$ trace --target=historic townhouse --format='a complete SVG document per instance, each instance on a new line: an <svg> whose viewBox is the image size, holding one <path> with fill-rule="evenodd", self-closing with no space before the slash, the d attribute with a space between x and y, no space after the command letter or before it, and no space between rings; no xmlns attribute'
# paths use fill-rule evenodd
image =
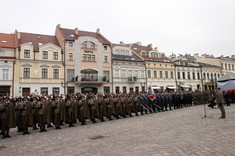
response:
<svg viewBox="0 0 235 156"><path fill-rule="evenodd" d="M131 45L122 43L118 44L112 44L113 49L112 54L113 77L113 88L115 89L114 93L120 93L138 92L142 91L142 92L146 91L146 87L147 81L146 83L145 68L145 64L143 60L131 49Z"/></svg>
<svg viewBox="0 0 235 156"><path fill-rule="evenodd" d="M81 92L85 93L92 92L96 93L99 92L103 92L107 93L111 92L112 88L111 77L111 42L109 41L101 34L99 29L95 32L91 32L83 31L76 29L71 29L61 28L60 25L57 25L56 30L56 36L64 52L65 72L66 77L65 78L65 82L67 82L63 85L67 88L67 93Z"/></svg>
<svg viewBox="0 0 235 156"><path fill-rule="evenodd" d="M6 34L0 33L0 96L14 96L14 71L15 55L15 51L17 43L16 35L14 34Z"/></svg>
<svg viewBox="0 0 235 156"><path fill-rule="evenodd" d="M18 32L17 36L19 40L19 45L18 49L16 53L15 78L15 96L26 96L32 94L45 94L43 95L52 94L63 94L64 90L61 84L64 82L64 74L63 57L62 52L56 37L54 36L45 35L28 33Z"/></svg>
<svg viewBox="0 0 235 156"><path fill-rule="evenodd" d="M224 75L228 72L233 71L235 71L235 59L234 59L231 57L224 57L223 56L219 57L219 58L221 62L222 71L222 75Z"/></svg>
<svg viewBox="0 0 235 156"><path fill-rule="evenodd" d="M134 45L136 44L132 45L132 49L136 52L144 59L146 68L147 86L149 86L151 85L156 92L158 90L163 91L171 89L174 90L176 89L175 77L174 68L175 68L173 63L170 59L166 57L164 53L160 53L157 48L152 49L152 45L145 46L139 45Z"/></svg>
<svg viewBox="0 0 235 156"><path fill-rule="evenodd" d="M177 83L179 87L186 88L190 90L210 90L214 89L216 85L216 81L221 75L221 70L220 66L199 62L196 62L196 58L194 56L188 55L180 56L176 57L176 55L170 55L171 59L175 62L176 72L177 77L176 78L176 83ZM216 64L217 59L216 61L215 59L212 63Z"/></svg>

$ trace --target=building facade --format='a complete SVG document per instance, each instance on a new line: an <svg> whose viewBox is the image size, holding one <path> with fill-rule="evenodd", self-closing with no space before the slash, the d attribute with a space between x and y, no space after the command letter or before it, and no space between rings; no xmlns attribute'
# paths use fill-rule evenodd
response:
<svg viewBox="0 0 235 156"><path fill-rule="evenodd" d="M153 49L151 45L146 46L138 45L132 45L132 49L138 53L143 59L145 61L147 84L147 86L152 86L153 90L155 91L176 90L175 75L174 63L167 57L166 57L164 53L160 53L157 48L155 48Z"/></svg>
<svg viewBox="0 0 235 156"><path fill-rule="evenodd" d="M17 42L16 35L14 34L8 34L0 33L0 96L14 96L14 73L15 57L15 53Z"/></svg>
<svg viewBox="0 0 235 156"><path fill-rule="evenodd" d="M116 93L126 93L135 92L137 93L146 91L146 84L147 84L145 72L145 64L143 60L131 49L131 45L122 43L118 44L112 44L112 59L113 79L113 88L114 88L113 92Z"/></svg>
<svg viewBox="0 0 235 156"><path fill-rule="evenodd" d="M58 40L61 47L63 47L64 54L65 70L66 93L70 94L71 93L81 92L84 93L95 92L93 93L102 92L108 93L112 91L111 75L111 42L109 41L101 34L98 28L96 32L92 32L82 31L77 29L71 29L61 28L59 24L56 28L56 36Z"/></svg>
<svg viewBox="0 0 235 156"><path fill-rule="evenodd" d="M55 36L44 35L38 34L17 32L17 36L19 41L19 46L17 49L16 56L15 75L14 73L15 81L15 96L27 96L31 94L42 94L46 95L53 94L64 94L64 89L62 85L64 81L64 74L63 57L61 49Z"/></svg>

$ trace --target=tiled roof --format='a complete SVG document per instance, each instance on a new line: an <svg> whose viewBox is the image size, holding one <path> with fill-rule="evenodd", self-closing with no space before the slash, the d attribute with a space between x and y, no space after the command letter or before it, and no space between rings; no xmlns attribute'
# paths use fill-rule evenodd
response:
<svg viewBox="0 0 235 156"><path fill-rule="evenodd" d="M45 35L40 34L26 33L20 33L20 37L19 44L22 44L32 42L32 44L34 47L34 51L39 51L39 44L42 43L43 45L48 43L52 43L58 46L59 46L59 44L56 37L55 36Z"/></svg>
<svg viewBox="0 0 235 156"><path fill-rule="evenodd" d="M139 52L143 51L148 52L152 50L152 48L148 46L136 45L131 45L131 47L134 51Z"/></svg>
<svg viewBox="0 0 235 156"><path fill-rule="evenodd" d="M173 63L169 58L165 57L163 58L155 57L141 56L143 57L145 61L158 62L172 63Z"/></svg>
<svg viewBox="0 0 235 156"><path fill-rule="evenodd" d="M143 60L142 60L137 56L133 53L133 55L131 56L121 55L113 54L112 57L113 60L122 61L128 61L139 62L143 62Z"/></svg>
<svg viewBox="0 0 235 156"><path fill-rule="evenodd" d="M16 48L17 44L16 46L15 38L15 34L8 34L0 33L0 47L5 48Z"/></svg>
<svg viewBox="0 0 235 156"><path fill-rule="evenodd" d="M84 36L88 36L93 37L99 40L101 43L106 44L111 44L111 42L102 35L102 34L94 32L90 32L86 31L78 30L78 35L75 34L75 30L71 29L63 28L59 28L61 31L65 39L70 40L75 40L79 37Z"/></svg>

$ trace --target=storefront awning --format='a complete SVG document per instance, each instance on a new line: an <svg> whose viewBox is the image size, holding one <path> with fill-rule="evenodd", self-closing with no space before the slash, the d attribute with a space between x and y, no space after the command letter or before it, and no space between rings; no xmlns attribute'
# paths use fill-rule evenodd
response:
<svg viewBox="0 0 235 156"><path fill-rule="evenodd" d="M180 87L185 88L191 88L191 86L187 85L180 85Z"/></svg>
<svg viewBox="0 0 235 156"><path fill-rule="evenodd" d="M170 86L166 88L172 89L176 89L176 87Z"/></svg>
<svg viewBox="0 0 235 156"><path fill-rule="evenodd" d="M152 89L162 89L159 87L152 87Z"/></svg>

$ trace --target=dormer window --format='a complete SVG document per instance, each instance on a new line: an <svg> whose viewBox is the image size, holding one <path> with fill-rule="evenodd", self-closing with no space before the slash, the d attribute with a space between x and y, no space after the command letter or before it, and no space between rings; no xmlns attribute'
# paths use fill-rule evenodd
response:
<svg viewBox="0 0 235 156"><path fill-rule="evenodd" d="M69 42L69 47L73 47L73 42Z"/></svg>
<svg viewBox="0 0 235 156"><path fill-rule="evenodd" d="M7 41L6 40L2 40L2 43L7 43Z"/></svg>
<svg viewBox="0 0 235 156"><path fill-rule="evenodd" d="M158 53L154 52L151 52L151 57L159 57Z"/></svg>
<svg viewBox="0 0 235 156"><path fill-rule="evenodd" d="M44 44L42 43L38 43L39 46L42 46Z"/></svg>
<svg viewBox="0 0 235 156"><path fill-rule="evenodd" d="M142 52L141 53L142 56L146 56L146 52L144 51Z"/></svg>
<svg viewBox="0 0 235 156"><path fill-rule="evenodd" d="M32 45L32 42L28 42L28 44Z"/></svg>

